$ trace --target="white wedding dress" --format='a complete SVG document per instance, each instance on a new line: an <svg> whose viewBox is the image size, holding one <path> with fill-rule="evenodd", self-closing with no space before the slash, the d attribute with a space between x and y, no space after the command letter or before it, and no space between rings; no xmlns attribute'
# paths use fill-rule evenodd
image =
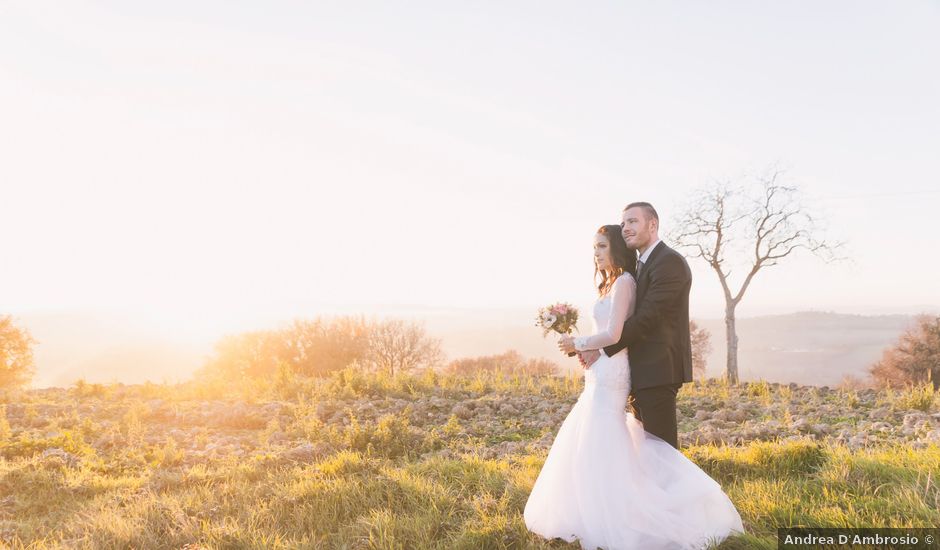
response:
<svg viewBox="0 0 940 550"><path fill-rule="evenodd" d="M717 483L680 452L656 436L646 433L632 412L624 411L631 384L627 351L623 350L611 357L604 355L584 371L584 389L559 429L525 506L524 521L529 530L548 539L559 537L569 542L579 539L582 548L612 550L699 549L721 541L733 532L744 532L739 513ZM576 349L598 349L619 340L624 321L634 308L635 280L625 273L614 283L612 291L594 304L595 335L576 338Z"/></svg>

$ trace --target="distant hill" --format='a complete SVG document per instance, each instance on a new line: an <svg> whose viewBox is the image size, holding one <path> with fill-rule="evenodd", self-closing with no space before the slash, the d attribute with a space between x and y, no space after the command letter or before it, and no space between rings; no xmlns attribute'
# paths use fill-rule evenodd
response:
<svg viewBox="0 0 940 550"><path fill-rule="evenodd" d="M187 379L212 352L213 343L232 328L203 326L198 334L181 326L154 324L142 319L125 316L75 313L21 315L18 319L40 342L36 349L37 374L33 385L37 387L70 385L80 377L89 381L137 383L147 380L156 382ZM770 381L820 385L837 385L846 374L866 379L867 369L913 320L911 315L853 315L819 312L804 312L738 319L740 373L742 380L764 379ZM428 332L442 339L444 350L449 358L495 354L514 348L525 356L549 358L572 370L580 369L574 360L560 355L555 346L556 336L542 338L540 329L533 325L532 312L521 308L498 310L461 310L442 308L422 310L417 308L396 316L423 319ZM698 323L710 331L714 350L709 359L708 376L718 376L723 372L725 363L724 322L716 319L700 319ZM255 328L273 328L277 324L259 323ZM582 320L582 331L590 325Z"/></svg>
<svg viewBox="0 0 940 550"><path fill-rule="evenodd" d="M212 342L194 342L181 335L177 335L147 324L146 320L123 315L65 312L34 314L17 316L17 324L26 327L38 342L33 355L38 369L32 385L36 387L67 386L82 378L90 382L109 382L140 383L148 380L154 382L186 380L203 362L205 356L211 352Z"/></svg>
<svg viewBox="0 0 940 550"><path fill-rule="evenodd" d="M808 385L837 385L847 374L866 380L870 365L880 358L884 349L894 344L901 332L914 321L913 315L855 315L824 312L801 312L792 314L739 318L737 322L739 341L739 374L742 380L764 380L788 383L793 382ZM514 348L524 355L547 357L574 369L577 365L572 360L560 357L553 343L557 339L551 336L543 340L537 327L492 324L488 326L455 328L444 334L446 347L459 354L473 354L473 349L494 348ZM708 359L707 376L720 376L725 370L726 354L724 321L719 319L698 319L699 324L710 332L713 350Z"/></svg>
<svg viewBox="0 0 940 550"><path fill-rule="evenodd" d="M901 332L913 322L914 315L884 315L874 316L852 315L824 312L801 312L792 314L739 319L737 325L739 340L739 374L742 380L762 379L780 382L794 382L810 385L837 385L847 374L863 379L868 378L868 368L880 358L885 348L894 344ZM709 330L712 336L713 351L710 357L707 372L711 377L724 373L726 360L725 328L723 320L701 320L699 324Z"/></svg>

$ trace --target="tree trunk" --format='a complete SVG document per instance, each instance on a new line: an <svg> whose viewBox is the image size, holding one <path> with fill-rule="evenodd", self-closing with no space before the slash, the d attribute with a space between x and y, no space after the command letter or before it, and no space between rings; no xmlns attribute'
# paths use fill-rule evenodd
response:
<svg viewBox="0 0 940 550"><path fill-rule="evenodd" d="M738 338L735 327L736 320L735 315L735 305L727 305L725 319L726 329L727 351L727 370L726 375L727 379L730 384L738 384L738 363L737 358L738 342Z"/></svg>

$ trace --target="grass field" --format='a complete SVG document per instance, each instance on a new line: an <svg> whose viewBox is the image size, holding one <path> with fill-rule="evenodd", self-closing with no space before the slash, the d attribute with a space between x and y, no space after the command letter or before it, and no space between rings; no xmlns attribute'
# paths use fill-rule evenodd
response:
<svg viewBox="0 0 940 550"><path fill-rule="evenodd" d="M578 544L543 540L527 531L521 513L555 431L580 391L580 378L477 376L469 379L429 373L394 377L346 370L322 380L301 380L284 373L274 380L236 383L194 382L181 385L106 386L79 383L74 388L7 393L0 417L0 542L10 548L579 548ZM776 548L776 528L786 526L891 526L932 527L940 525L940 446L878 437L863 446L849 446L823 434L687 446L682 451L721 484L741 513L748 534L726 540L719 548ZM744 401L765 412L770 402L812 402L802 394L816 389L760 383L735 387L713 382L686 386L679 397L684 429L694 428L692 414L704 401L741 411ZM886 424L914 409L933 422L938 411L938 396L922 388L873 396L872 407L887 410ZM861 408L848 392L832 392L831 399Z"/></svg>

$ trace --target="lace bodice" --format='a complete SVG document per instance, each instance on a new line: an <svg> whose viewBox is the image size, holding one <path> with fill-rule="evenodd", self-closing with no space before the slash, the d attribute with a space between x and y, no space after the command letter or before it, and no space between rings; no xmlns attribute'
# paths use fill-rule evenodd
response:
<svg viewBox="0 0 940 550"><path fill-rule="evenodd" d="M601 348L618 342L622 333L624 322L634 312L636 282L630 274L622 274L614 283L609 293L595 302L593 309L594 330L592 334L575 338L575 348L580 351Z"/></svg>

